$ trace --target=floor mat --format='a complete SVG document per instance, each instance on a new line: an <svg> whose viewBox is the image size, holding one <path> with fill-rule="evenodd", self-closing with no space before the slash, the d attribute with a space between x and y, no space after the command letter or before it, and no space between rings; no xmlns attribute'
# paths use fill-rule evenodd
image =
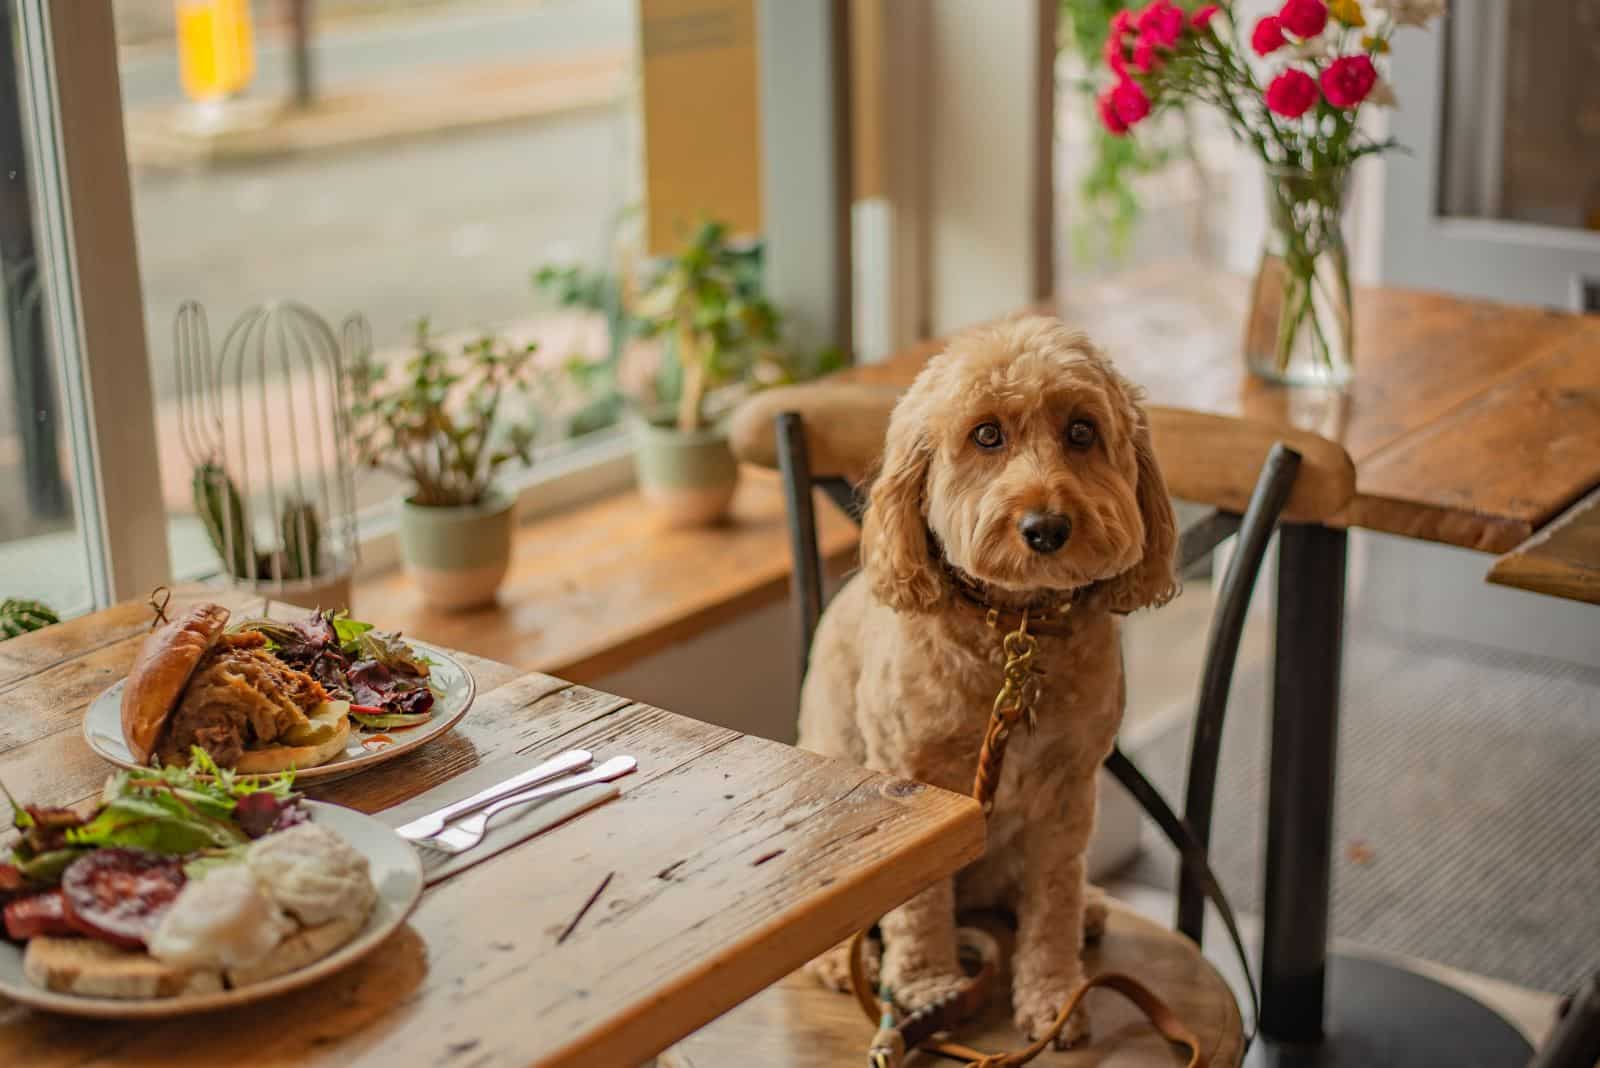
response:
<svg viewBox="0 0 1600 1068"><path fill-rule="evenodd" d="M1368 946L1419 957L1542 990L1562 992L1600 965L1600 671L1452 642L1420 639L1352 619L1347 629L1335 837L1333 932ZM1215 868L1238 909L1259 912L1267 745L1266 670L1257 666L1236 678L1222 752L1213 847ZM1132 747L1132 756L1170 798L1179 798L1185 780L1190 720L1176 715L1170 727L1147 734ZM1131 878L1166 889L1175 885L1175 865L1154 829Z"/></svg>

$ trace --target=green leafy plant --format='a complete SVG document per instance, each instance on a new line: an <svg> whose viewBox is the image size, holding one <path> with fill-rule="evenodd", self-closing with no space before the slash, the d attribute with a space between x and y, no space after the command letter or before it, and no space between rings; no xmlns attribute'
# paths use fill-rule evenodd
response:
<svg viewBox="0 0 1600 1068"><path fill-rule="evenodd" d="M488 334L450 349L433 340L426 318L417 323L414 356L388 365L364 359L351 370L351 424L359 462L365 467L384 470L410 480L414 488L411 503L428 507L471 506L484 500L498 471L514 460L530 464L539 415L531 400L538 373L533 361L536 344L514 345ZM511 414L506 402L523 400L521 413Z"/></svg>
<svg viewBox="0 0 1600 1068"><path fill-rule="evenodd" d="M585 399L567 418L566 436L574 438L613 426L621 416L626 401L616 379L628 341L638 334L640 327L627 310L619 280L610 272L565 264L543 266L533 273L535 288L548 294L558 307L596 312L604 318L608 342L606 354L598 359L589 359L578 353L570 354L563 366L564 374Z"/></svg>
<svg viewBox="0 0 1600 1068"><path fill-rule="evenodd" d="M745 380L759 361L778 347L780 315L761 290L759 247L735 248L730 242L726 224L710 221L702 224L680 253L668 261L639 299L638 314L647 336L663 337L669 364L677 372L676 426L688 433L708 422L707 396L718 387Z"/></svg>
<svg viewBox="0 0 1600 1068"><path fill-rule="evenodd" d="M0 641L41 629L60 622L58 615L48 606L39 601L19 598L7 598L0 602Z"/></svg>
<svg viewBox="0 0 1600 1068"><path fill-rule="evenodd" d="M560 307L598 312L605 320L609 349L600 359L573 354L563 371L589 399L568 421L569 437L612 424L628 401L619 380L625 350L633 339L659 339L661 355L647 396L632 398L649 414L680 425L703 425L719 414L713 397L727 397L732 387L763 388L813 378L844 367L848 360L837 346L803 352L782 344L782 315L764 293L761 245L731 242L725 224L703 223L683 251L647 274L644 297L631 299L632 286L612 270L553 264L534 271L533 283Z"/></svg>

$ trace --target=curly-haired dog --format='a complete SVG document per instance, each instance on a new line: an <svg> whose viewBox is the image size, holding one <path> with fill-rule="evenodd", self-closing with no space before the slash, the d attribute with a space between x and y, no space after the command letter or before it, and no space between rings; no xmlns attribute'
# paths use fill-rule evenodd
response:
<svg viewBox="0 0 1600 1068"><path fill-rule="evenodd" d="M989 825L987 855L957 878L934 885L884 918L882 973L898 1001L913 1007L938 998L961 981L955 938L956 907L1007 906L1018 918L1012 994L1017 1026L1032 1037L1043 1032L1083 977L1080 955L1085 930L1085 853L1094 821L1095 773L1112 746L1122 716L1124 689L1115 615L1166 602L1176 590L1174 518L1135 387L1121 377L1084 337L1054 319L1028 318L967 332L932 359L894 408L863 528L863 571L836 596L820 622L802 695L801 746L962 793L970 791L981 741L1001 676L1000 635L985 623L987 606L1055 618L1070 603L1063 630L1038 637L1043 683L1035 730L1013 734ZM838 948L811 966L826 982L844 985L848 966ZM1063 1045L1086 1038L1088 1021L1079 1013L1060 1036Z"/></svg>

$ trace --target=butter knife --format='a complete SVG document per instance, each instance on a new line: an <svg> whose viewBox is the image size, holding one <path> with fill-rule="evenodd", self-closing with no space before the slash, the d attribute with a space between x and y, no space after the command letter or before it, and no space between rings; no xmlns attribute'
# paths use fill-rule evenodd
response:
<svg viewBox="0 0 1600 1068"><path fill-rule="evenodd" d="M587 766L592 762L592 753L576 748L484 789L470 796L412 820L397 829L396 833L408 841L418 842L437 834L452 819L475 811L508 795Z"/></svg>

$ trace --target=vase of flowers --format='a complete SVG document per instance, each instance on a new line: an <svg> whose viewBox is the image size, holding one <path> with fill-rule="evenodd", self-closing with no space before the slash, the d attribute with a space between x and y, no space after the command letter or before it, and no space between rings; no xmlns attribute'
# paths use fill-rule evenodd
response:
<svg viewBox="0 0 1600 1068"><path fill-rule="evenodd" d="M513 461L529 464L539 415L531 400L536 345L513 345L489 335L448 348L432 338L424 319L417 326L414 355L387 365L364 359L351 370L353 436L360 464L405 478L411 487L399 504L399 537L403 563L429 607L456 612L492 603L508 569L513 535L513 497L497 488L495 475Z"/></svg>
<svg viewBox="0 0 1600 1068"><path fill-rule="evenodd" d="M1246 364L1254 374L1276 382L1344 387L1352 377L1355 359L1349 261L1343 237L1344 208L1352 169L1359 160L1396 146L1394 141L1373 139L1358 122L1364 105L1395 106L1394 95L1379 70L1398 27L1423 26L1443 13L1446 0L1286 0L1275 13L1262 15L1243 36L1231 4L1207 3L1188 9L1170 0L1155 0L1115 16L1105 55L1113 79L1097 99L1100 116L1108 131L1123 136L1158 110L1197 101L1220 109L1236 136L1252 148L1264 165L1268 222L1244 342Z"/></svg>

